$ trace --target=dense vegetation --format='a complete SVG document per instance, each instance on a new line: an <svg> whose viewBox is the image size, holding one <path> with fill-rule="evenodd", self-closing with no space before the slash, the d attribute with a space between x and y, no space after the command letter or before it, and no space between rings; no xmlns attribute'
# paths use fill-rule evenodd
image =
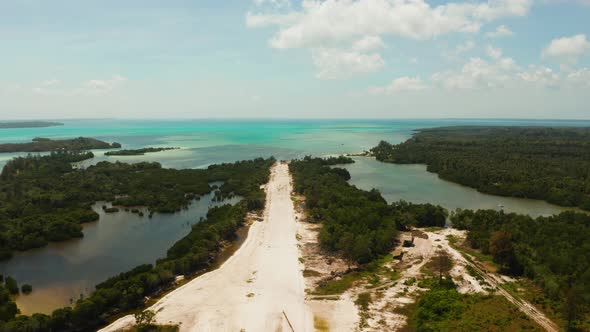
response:
<svg viewBox="0 0 590 332"><path fill-rule="evenodd" d="M0 331L94 331L98 327L107 323L108 318L123 312L143 307L145 297L159 293L171 287L174 281L174 276L180 274L189 275L208 267L221 249L223 242L233 240L236 231L243 223L247 212L264 206L264 192L259 187L268 181L273 160L256 159L252 161L243 161L230 164L214 165L205 170L178 170L162 169L159 164L143 163L134 165L103 163L85 170L69 170L60 175L60 181L73 181L68 185L75 185L75 180L83 182L73 190L78 195L82 194L82 189L89 192L85 199L92 201L100 197L127 194L121 200L134 203L144 203L152 209L162 206L169 208L179 208L191 201L189 197L211 191L208 181L225 181L219 190L226 195L235 194L245 197L240 203L213 208L208 212L206 219L194 225L189 234L171 247L165 258L158 260L155 265L142 265L112 278L96 286L96 290L89 297L79 300L73 307L55 310L51 315L36 314L31 316L18 316L14 318L0 319ZM40 176L41 172L25 172L26 176L33 177L37 174L41 183L49 179ZM29 190L39 190L34 186L24 185ZM30 163L38 162L38 157L31 157ZM69 207L59 209L60 213L67 212ZM172 199L174 205L168 205L166 199ZM106 192L105 196L100 196L99 189ZM84 204L85 200L78 200L75 204ZM34 169L45 170L41 167Z"/></svg>
<svg viewBox="0 0 590 332"><path fill-rule="evenodd" d="M557 302L562 308L564 318L573 329L574 324L590 324L576 321L587 315L590 309L590 247L590 216L582 213L566 212L554 216L533 218L524 215L510 214L492 210L459 210L451 217L454 227L468 230L467 241L470 246L486 254L491 254L494 260L507 273L529 277L542 287L549 298Z"/></svg>
<svg viewBox="0 0 590 332"><path fill-rule="evenodd" d="M472 294L460 294L450 279L442 283L433 280L424 281L430 289L418 300L408 326L405 331L435 332L476 331L541 331L541 328L521 314L518 309L501 296Z"/></svg>
<svg viewBox="0 0 590 332"><path fill-rule="evenodd" d="M35 138L29 143L10 143L0 144L0 153L15 152L40 152L63 151L76 151L96 149L104 149L119 148L122 146L118 143L109 143L92 138L79 137L79 138L59 140L53 140L46 138Z"/></svg>
<svg viewBox="0 0 590 332"><path fill-rule="evenodd" d="M17 306L12 299L11 296L15 293L13 289L13 285L10 285L9 282L13 281L16 286L16 281L11 278L6 278L6 281L0 274L0 322L12 320L18 314L18 310ZM18 287L16 291L18 293Z"/></svg>
<svg viewBox="0 0 590 332"><path fill-rule="evenodd" d="M295 192L305 196L309 220L324 223L320 235L320 242L324 249L342 253L347 259L361 263L367 263L389 252L395 243L398 230L408 226L437 226L444 225L446 213L444 209L430 205L412 204L401 202L388 205L377 190L365 191L357 188L346 181L350 178L349 172L344 169L329 166L344 163L352 163L352 159L343 157L324 159L307 157L302 160L291 162L290 169L293 175Z"/></svg>
<svg viewBox="0 0 590 332"><path fill-rule="evenodd" d="M70 163L91 157L91 152L83 153L69 152L71 153L53 153L47 156L31 156L14 159L7 163L0 175L0 258L10 258L12 251L44 246L51 241L60 241L82 236L81 223L97 220L98 214L90 208L96 201L111 201L114 205L133 206L147 206L150 212L171 213L188 206L194 199L211 191L210 181L225 181L219 189L222 196L239 195L245 197L248 208L261 208L264 203L264 194L257 189L259 177L253 175L264 173L272 161L260 159L212 166L205 170L185 170L163 169L160 164L143 162L135 164L101 162L86 169L77 169Z"/></svg>
<svg viewBox="0 0 590 332"><path fill-rule="evenodd" d="M178 149L179 148L171 147L162 147L156 148L152 147L149 147L145 148L137 149L121 150L111 151L104 153L104 155L109 156L134 156L143 155L147 153L153 153L163 151Z"/></svg>
<svg viewBox="0 0 590 332"><path fill-rule="evenodd" d="M590 210L590 128L493 127L448 127L420 130L415 136L402 144L394 145L383 142L371 150L377 160L394 163L422 163L428 165L428 171L437 173L441 178L476 188L482 192L499 195L540 199L563 206L575 206Z"/></svg>
<svg viewBox="0 0 590 332"><path fill-rule="evenodd" d="M11 121L7 122L0 122L0 129L17 128L36 128L56 126L61 126L64 124L63 123L43 121Z"/></svg>

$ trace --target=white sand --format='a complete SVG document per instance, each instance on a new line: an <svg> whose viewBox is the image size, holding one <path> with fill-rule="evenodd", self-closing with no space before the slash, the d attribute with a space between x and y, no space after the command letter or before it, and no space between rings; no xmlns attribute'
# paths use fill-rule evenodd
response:
<svg viewBox="0 0 590 332"><path fill-rule="evenodd" d="M313 330L313 316L305 302L305 288L296 237L297 227L294 209L290 196L292 189L287 163L278 163L273 167L270 181L266 187L267 193L267 202L263 222L255 222L251 227L247 238L238 251L217 270L202 275L164 297L149 309L157 312L156 319L159 324L180 324L180 331L292 331L283 313L285 313L296 332ZM134 322L133 316L125 316L101 331L115 331L131 326Z"/></svg>

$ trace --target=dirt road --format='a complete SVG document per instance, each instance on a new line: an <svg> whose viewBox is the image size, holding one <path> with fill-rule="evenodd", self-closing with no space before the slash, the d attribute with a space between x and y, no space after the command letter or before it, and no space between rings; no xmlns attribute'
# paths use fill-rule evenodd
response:
<svg viewBox="0 0 590 332"><path fill-rule="evenodd" d="M277 163L272 170L271 178L266 187L267 201L263 221L254 223L250 228L248 236L241 248L218 269L200 276L161 299L150 309L157 313L156 319L159 324L179 324L181 331L298 331L313 331L313 317L305 303L305 288L296 236L297 226L293 204L291 197L292 186L287 163ZM131 326L134 322L133 316L125 316L101 331L115 331Z"/></svg>

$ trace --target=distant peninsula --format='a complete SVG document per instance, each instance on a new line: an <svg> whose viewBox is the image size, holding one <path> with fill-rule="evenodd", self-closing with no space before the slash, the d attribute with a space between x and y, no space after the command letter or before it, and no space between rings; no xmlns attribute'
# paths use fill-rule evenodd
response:
<svg viewBox="0 0 590 332"><path fill-rule="evenodd" d="M75 151L97 149L105 149L120 148L121 144L115 142L113 143L109 143L92 138L79 137L74 139L54 140L46 138L34 138L30 143L14 143L0 144L0 153L25 152L40 152L63 151Z"/></svg>
<svg viewBox="0 0 590 332"><path fill-rule="evenodd" d="M57 122L39 121L3 121L5 122L0 122L0 129L4 129L27 128L37 128L57 126L62 126L65 124Z"/></svg>
<svg viewBox="0 0 590 332"><path fill-rule="evenodd" d="M110 151L105 153L106 156L136 156L143 155L147 153L151 153L164 151L178 149L180 148L175 147L161 147L157 148L153 147L147 147L149 148L135 149L124 150Z"/></svg>

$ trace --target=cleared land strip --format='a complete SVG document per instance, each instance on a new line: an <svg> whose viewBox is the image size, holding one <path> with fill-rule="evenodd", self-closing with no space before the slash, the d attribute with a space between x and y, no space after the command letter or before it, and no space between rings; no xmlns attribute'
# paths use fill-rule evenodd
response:
<svg viewBox="0 0 590 332"><path fill-rule="evenodd" d="M438 242L443 245L446 251L453 253L453 257L457 258L460 257L463 263L473 268L474 271L478 274L493 288L501 295L505 297L508 301L516 306L520 310L546 330L550 332L557 332L559 329L556 324L547 317L530 303L507 292L503 287L501 278L492 273L485 271L475 264L475 258L468 254L455 249L448 243L448 239L444 238L439 239L443 241Z"/></svg>
<svg viewBox="0 0 590 332"><path fill-rule="evenodd" d="M266 186L267 198L263 221L253 223L246 240L233 256L218 269L200 276L166 296L149 309L156 312L156 321L161 324L179 324L180 331L313 331L313 317L305 302L305 288L296 236L297 227L294 208L291 199L292 186L287 163L278 163L272 168L271 179ZM133 325L135 321L132 316L125 316L101 331L117 331Z"/></svg>
<svg viewBox="0 0 590 332"><path fill-rule="evenodd" d="M547 317L530 303L520 298L517 298L505 290L494 275L486 272L473 263L468 259L466 259L466 264L470 266L489 284L500 294L517 307L524 313L546 330L550 332L558 332L559 330L556 324Z"/></svg>

